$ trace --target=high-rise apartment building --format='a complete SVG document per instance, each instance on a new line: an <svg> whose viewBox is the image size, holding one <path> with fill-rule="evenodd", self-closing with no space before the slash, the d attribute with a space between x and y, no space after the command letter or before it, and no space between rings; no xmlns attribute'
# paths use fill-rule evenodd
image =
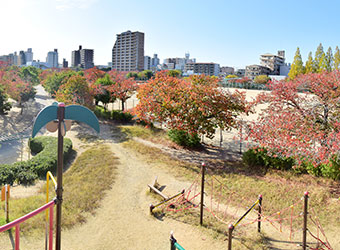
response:
<svg viewBox="0 0 340 250"><path fill-rule="evenodd" d="M81 45L79 46L79 50L72 51L72 59L71 63L72 67L78 67L82 68L87 69L94 67L93 56L94 58L94 50L90 49L83 49Z"/></svg>
<svg viewBox="0 0 340 250"><path fill-rule="evenodd" d="M25 51L26 64L28 62L32 62L33 60L33 55L32 48L28 48L26 52Z"/></svg>
<svg viewBox="0 0 340 250"><path fill-rule="evenodd" d="M151 57L149 56L144 56L144 70L150 70L151 66Z"/></svg>
<svg viewBox="0 0 340 250"><path fill-rule="evenodd" d="M117 35L116 41L112 50L112 69L115 69L119 71L142 71L144 68L144 33L140 32L134 32L128 31Z"/></svg>
<svg viewBox="0 0 340 250"><path fill-rule="evenodd" d="M58 68L58 51L57 49L53 49L55 50L53 51L48 52L46 60L47 65L52 68Z"/></svg>
<svg viewBox="0 0 340 250"><path fill-rule="evenodd" d="M159 59L157 54L154 54L152 60L151 58L151 63L150 67L152 70L156 70L157 67L160 63L160 59Z"/></svg>
<svg viewBox="0 0 340 250"><path fill-rule="evenodd" d="M64 57L63 60L62 67L64 68L68 68L68 62Z"/></svg>
<svg viewBox="0 0 340 250"><path fill-rule="evenodd" d="M26 63L26 59L24 51L20 51L19 53L18 60L18 64L19 66L27 64Z"/></svg>

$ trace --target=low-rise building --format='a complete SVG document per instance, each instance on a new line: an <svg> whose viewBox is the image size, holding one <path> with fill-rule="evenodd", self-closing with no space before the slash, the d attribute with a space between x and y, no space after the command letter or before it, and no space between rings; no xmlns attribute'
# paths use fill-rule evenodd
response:
<svg viewBox="0 0 340 250"><path fill-rule="evenodd" d="M267 67L261 65L257 65L256 64L252 65L246 66L245 73L245 77L249 78L250 79L255 79L256 76L263 75L269 75L271 73L271 69Z"/></svg>
<svg viewBox="0 0 340 250"><path fill-rule="evenodd" d="M184 71L187 75L196 74L203 74L213 76L218 76L220 72L220 68L219 64L213 63L195 63L191 62L186 64L185 65Z"/></svg>
<svg viewBox="0 0 340 250"><path fill-rule="evenodd" d="M235 75L237 75L239 77L244 77L245 75L245 71L247 70L243 69L238 69L235 71Z"/></svg>
<svg viewBox="0 0 340 250"><path fill-rule="evenodd" d="M235 71L233 67L223 66L224 67L220 67L220 76L224 76L223 77L234 74Z"/></svg>

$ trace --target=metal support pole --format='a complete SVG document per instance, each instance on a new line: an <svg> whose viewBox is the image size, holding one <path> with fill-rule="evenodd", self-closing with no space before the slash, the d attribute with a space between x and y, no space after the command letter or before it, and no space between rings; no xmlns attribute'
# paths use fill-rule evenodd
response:
<svg viewBox="0 0 340 250"><path fill-rule="evenodd" d="M262 195L259 195L258 201L259 199L258 210L258 232L261 232L261 223L262 207Z"/></svg>
<svg viewBox="0 0 340 250"><path fill-rule="evenodd" d="M173 232L171 230L170 240L171 246L170 250L176 250L176 247L175 246L176 240L173 236Z"/></svg>
<svg viewBox="0 0 340 250"><path fill-rule="evenodd" d="M232 248L232 235L234 228L233 224L231 224L229 225L228 236L228 250L231 250Z"/></svg>
<svg viewBox="0 0 340 250"><path fill-rule="evenodd" d="M63 165L63 138L61 126L63 125L65 112L65 104L61 102L58 106L58 112L57 116L58 120L58 153L57 174L57 205L56 226L56 250L60 250L61 248L61 220L62 212L61 214L62 204L62 199L63 189L62 185Z"/></svg>
<svg viewBox="0 0 340 250"><path fill-rule="evenodd" d="M309 193L306 191L304 194L304 202L303 223L303 236L302 249L305 250L306 250L307 244L307 224L308 208L308 197Z"/></svg>
<svg viewBox="0 0 340 250"><path fill-rule="evenodd" d="M202 172L201 189L201 201L200 206L201 204L200 209L200 224L202 227L203 223L203 217L204 201L204 190L205 174L205 163L202 163L201 172Z"/></svg>

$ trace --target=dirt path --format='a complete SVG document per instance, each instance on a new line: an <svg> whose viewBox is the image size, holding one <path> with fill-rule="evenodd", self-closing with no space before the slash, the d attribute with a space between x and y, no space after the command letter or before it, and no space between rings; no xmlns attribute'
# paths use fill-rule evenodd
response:
<svg viewBox="0 0 340 250"><path fill-rule="evenodd" d="M73 250L82 249L143 249L147 250L166 249L170 249L169 237L172 230L179 243L186 249L226 249L227 242L219 241L215 240L203 229L176 221L169 218L157 219L149 214L149 204L155 202L154 198L148 194L147 184L151 183L157 175L160 183L166 185L164 192L169 195L173 194L189 186L189 183L175 179L172 174L158 168L149 166L138 158L134 153L123 147L117 142L117 138L111 138L111 133L110 128L106 125L101 126L102 131L100 135L110 147L112 151L119 159L120 163L117 170L115 182L102 201L102 205L96 212L96 216L88 216L88 220L85 224L77 226L70 230L66 230L62 232L62 249L69 249ZM23 237L21 239L21 249L43 249L43 239L34 239ZM75 142L77 148L82 148L77 133L67 135ZM100 183L95 183L94 179L94 185L100 185ZM83 129L77 128L78 132Z"/></svg>
<svg viewBox="0 0 340 250"><path fill-rule="evenodd" d="M226 249L225 243L213 241L197 228L165 218L162 222L149 214L149 205L154 199L147 195L147 184L152 182L156 175L162 183L168 184L165 191L171 194L180 190L190 184L188 183L179 182L166 172L154 169L139 160L135 155L123 148L118 144L110 144L112 150L120 160L120 165L117 171L116 182L103 201L103 206L97 211L97 215L88 219L87 225L80 226L69 231L64 232L63 245L64 249L169 249L169 234L171 230L174 230L177 240L187 249Z"/></svg>

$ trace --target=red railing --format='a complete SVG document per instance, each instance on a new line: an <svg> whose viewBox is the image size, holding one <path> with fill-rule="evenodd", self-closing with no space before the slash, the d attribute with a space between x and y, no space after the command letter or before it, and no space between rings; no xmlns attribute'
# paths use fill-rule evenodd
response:
<svg viewBox="0 0 340 250"><path fill-rule="evenodd" d="M8 230L14 227L15 227L15 250L19 250L20 236L20 224L34 216L48 209L50 210L49 227L49 248L47 249L52 250L53 248L53 210L55 203L54 199L41 207L9 223L0 227L0 233Z"/></svg>

